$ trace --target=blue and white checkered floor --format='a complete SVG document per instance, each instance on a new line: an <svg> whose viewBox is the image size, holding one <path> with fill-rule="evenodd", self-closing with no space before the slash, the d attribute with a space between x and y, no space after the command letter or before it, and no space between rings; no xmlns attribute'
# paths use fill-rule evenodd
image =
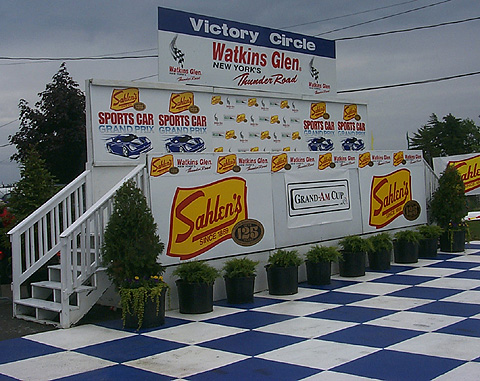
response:
<svg viewBox="0 0 480 381"><path fill-rule="evenodd" d="M192 316L180 314L176 311L167 312L166 325L159 329L136 332L122 330L120 320L100 325L85 325L66 330L56 330L0 342L0 380L20 379L25 380L250 380L351 380L371 379L392 380L480 380L480 243L471 243L465 253L457 254L440 253L435 260L420 259L415 265L394 265L389 272L367 272L365 276L357 278L344 278L333 276L331 285L318 287L301 284L298 294L286 297L274 297L265 292L256 295L254 304L231 307L224 302L216 303L213 313Z"/></svg>

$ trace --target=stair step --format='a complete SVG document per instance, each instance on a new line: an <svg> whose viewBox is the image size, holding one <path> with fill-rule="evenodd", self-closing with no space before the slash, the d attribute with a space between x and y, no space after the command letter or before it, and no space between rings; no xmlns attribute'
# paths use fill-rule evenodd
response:
<svg viewBox="0 0 480 381"><path fill-rule="evenodd" d="M15 304L17 304L35 308L38 308L51 311L57 312L61 312L61 303L32 298L28 298L26 299L22 299L15 301ZM76 306L70 306L71 311L72 310L77 309L79 308Z"/></svg>
<svg viewBox="0 0 480 381"><path fill-rule="evenodd" d="M35 282L31 284L32 286L46 288L56 290L60 290L61 288L61 284L60 282L48 281L38 281L40 282ZM95 289L96 288L92 286L82 285L73 290L76 292L87 292Z"/></svg>
<svg viewBox="0 0 480 381"><path fill-rule="evenodd" d="M17 314L15 317L20 319L37 323L48 325L52 325L59 328L61 327L59 322L58 322L51 320L42 319L38 319L32 316L20 314Z"/></svg>
<svg viewBox="0 0 480 381"><path fill-rule="evenodd" d="M48 281L40 281L38 282L34 282L30 284L33 286L46 288L51 289L61 290L61 284L60 282Z"/></svg>

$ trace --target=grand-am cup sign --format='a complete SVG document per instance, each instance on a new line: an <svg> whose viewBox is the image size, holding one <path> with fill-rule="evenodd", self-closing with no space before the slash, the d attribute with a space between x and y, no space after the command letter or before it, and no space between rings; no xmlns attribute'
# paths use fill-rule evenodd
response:
<svg viewBox="0 0 480 381"><path fill-rule="evenodd" d="M450 161L447 165L452 165L456 168L460 175L464 183L465 187L465 193L466 193L480 187L480 155L478 155L473 157L462 160L454 161Z"/></svg>
<svg viewBox="0 0 480 381"><path fill-rule="evenodd" d="M286 92L296 94L335 94L336 90L335 45L334 41L222 19L158 7L159 55L159 81L170 83L180 82L236 88Z"/></svg>
<svg viewBox="0 0 480 381"><path fill-rule="evenodd" d="M371 184L370 203L370 211L369 222L370 226L374 226L378 229L384 227L403 214L403 209L405 204L412 199L412 188L410 171L407 169L401 169L384 176L373 176Z"/></svg>
<svg viewBox="0 0 480 381"><path fill-rule="evenodd" d="M177 188L172 203L170 221L170 235L166 255L173 257L178 257L183 260L193 258L209 250L224 241L232 238L232 229L236 223L248 218L247 207L247 193L246 180L239 177L230 177L206 185L189 188Z"/></svg>

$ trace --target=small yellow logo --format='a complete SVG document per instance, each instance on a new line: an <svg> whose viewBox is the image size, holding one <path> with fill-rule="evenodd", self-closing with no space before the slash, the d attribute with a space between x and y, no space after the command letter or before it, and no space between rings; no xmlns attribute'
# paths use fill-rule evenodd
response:
<svg viewBox="0 0 480 381"><path fill-rule="evenodd" d="M121 111L134 106L139 100L139 88L128 88L126 89L113 89L111 99L110 109L116 111Z"/></svg>

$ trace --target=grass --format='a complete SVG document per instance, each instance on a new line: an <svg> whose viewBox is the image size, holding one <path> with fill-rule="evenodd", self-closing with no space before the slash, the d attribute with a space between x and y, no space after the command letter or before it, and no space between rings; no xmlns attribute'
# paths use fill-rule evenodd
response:
<svg viewBox="0 0 480 381"><path fill-rule="evenodd" d="M470 239L473 240L480 240L480 221L469 221L468 223L470 234Z"/></svg>

